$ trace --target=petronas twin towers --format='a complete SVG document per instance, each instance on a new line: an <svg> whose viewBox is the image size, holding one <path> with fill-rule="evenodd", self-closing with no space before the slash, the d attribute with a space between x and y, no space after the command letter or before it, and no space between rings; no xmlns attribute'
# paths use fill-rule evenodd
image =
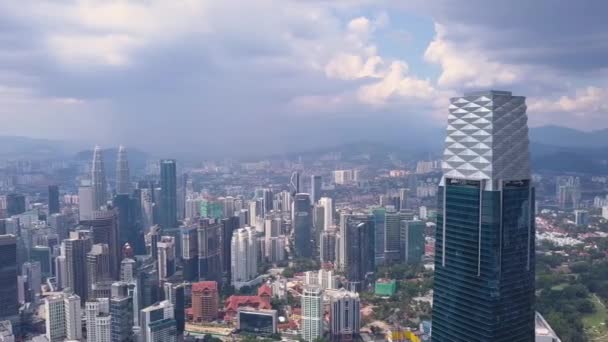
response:
<svg viewBox="0 0 608 342"><path fill-rule="evenodd" d="M94 150L92 163L91 176L91 183L93 190L93 207L97 210L107 204L108 195L104 161L102 151L100 147L96 146ZM123 145L118 148L118 154L116 168L116 194L130 194L130 175L127 152Z"/></svg>

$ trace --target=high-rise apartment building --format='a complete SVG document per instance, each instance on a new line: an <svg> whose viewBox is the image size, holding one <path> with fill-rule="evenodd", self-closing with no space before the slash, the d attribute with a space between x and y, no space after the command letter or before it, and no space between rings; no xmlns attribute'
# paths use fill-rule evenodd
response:
<svg viewBox="0 0 608 342"><path fill-rule="evenodd" d="M311 258L313 254L312 227L312 209L310 201L310 195L305 193L299 193L294 196L293 210L293 214L294 244L294 250L296 258Z"/></svg>
<svg viewBox="0 0 608 342"><path fill-rule="evenodd" d="M323 304L323 291L319 286L313 285L305 286L301 298L302 317L301 330L301 338L308 342L312 342L323 336L323 311L324 313Z"/></svg>
<svg viewBox="0 0 608 342"><path fill-rule="evenodd" d="M107 197L107 186L105 172L105 168L102 150L99 146L95 146L93 154L92 166L91 171L91 180L93 199L93 210L100 210L100 208L106 205Z"/></svg>
<svg viewBox="0 0 608 342"><path fill-rule="evenodd" d="M450 103L443 169L444 174L440 184L436 234L434 295L432 319L433 323L432 337L434 342L457 341L534 342L535 257L534 190L531 183L528 131L525 98L503 91L484 91L450 99Z"/></svg>
<svg viewBox="0 0 608 342"><path fill-rule="evenodd" d="M161 187L160 198L160 224L162 228L173 228L177 223L177 194L176 161L169 159L160 160L160 183Z"/></svg>
<svg viewBox="0 0 608 342"><path fill-rule="evenodd" d="M255 228L251 227L247 227L245 228L241 228L233 232L231 247L231 280L233 285L238 289L257 277L258 243Z"/></svg>

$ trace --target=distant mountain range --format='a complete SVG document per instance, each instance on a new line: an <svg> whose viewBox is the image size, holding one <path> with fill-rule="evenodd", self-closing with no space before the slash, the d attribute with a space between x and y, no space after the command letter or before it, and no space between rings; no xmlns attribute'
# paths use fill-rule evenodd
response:
<svg viewBox="0 0 608 342"><path fill-rule="evenodd" d="M608 129L586 132L559 126L543 126L530 129L531 150L533 169L539 171L550 171L558 173L569 172L576 172L600 174L608 174ZM351 143L339 146L308 149L304 148L300 151L294 151L287 155L313 158L317 155L333 151L339 151L350 155L363 154L376 155L380 153L389 153L407 159L419 159L441 156L445 131L441 127L427 130L422 138L412 138L418 136L414 130L415 126L403 127L402 138L395 139L395 135L392 135L391 141L375 141ZM0 159L38 159L71 158L78 160L91 160L92 150L81 150L85 144L53 140L8 136L0 136ZM133 168L141 169L149 155L137 149L129 148L129 158ZM116 157L116 148L104 151L107 169L113 169ZM204 158L209 157L200 155L196 158ZM264 156L251 156L252 159Z"/></svg>

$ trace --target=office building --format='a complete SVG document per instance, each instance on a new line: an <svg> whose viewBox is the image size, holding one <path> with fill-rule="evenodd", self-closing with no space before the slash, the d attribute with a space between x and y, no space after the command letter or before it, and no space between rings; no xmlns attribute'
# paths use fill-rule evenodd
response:
<svg viewBox="0 0 608 342"><path fill-rule="evenodd" d="M434 342L461 341L527 342L534 341L535 259L534 190L531 184L529 147L525 98L502 91L487 91L451 98L442 176L439 188L435 254L435 269L432 336Z"/></svg>
<svg viewBox="0 0 608 342"><path fill-rule="evenodd" d="M319 248L320 250L320 261L324 263L334 263L336 260L336 250L338 241L337 234L336 230L328 230L321 233Z"/></svg>
<svg viewBox="0 0 608 342"><path fill-rule="evenodd" d="M55 214L60 212L59 191L59 187L56 185L49 185L48 188L48 207L49 215Z"/></svg>
<svg viewBox="0 0 608 342"><path fill-rule="evenodd" d="M41 246L37 245L32 247L30 251L30 260L33 262L38 262L40 265L41 276L44 278L50 277L52 273L52 263L51 248L45 246Z"/></svg>
<svg viewBox="0 0 608 342"><path fill-rule="evenodd" d="M249 308L239 308L237 314L237 329L241 332L257 335L264 335L268 336L277 333L278 314L276 310L259 309Z"/></svg>
<svg viewBox="0 0 608 342"><path fill-rule="evenodd" d="M79 232L71 232L69 238L63 241L63 251L65 251L65 268L66 278L65 287L69 287L73 292L81 298L83 302L87 300L89 286L88 285L87 266L86 268L87 253L90 251L92 243L90 238L84 234L80 234Z"/></svg>
<svg viewBox="0 0 608 342"><path fill-rule="evenodd" d="M324 311L323 306L323 292L319 286L309 285L304 287L301 299L301 316L302 320L301 325L301 338L308 342L312 342L323 336L323 315Z"/></svg>
<svg viewBox="0 0 608 342"><path fill-rule="evenodd" d="M401 222L405 217L402 212L387 211L385 215L384 238L384 261L389 264L397 262L401 259L401 255L400 251L401 247L400 243L401 229Z"/></svg>
<svg viewBox="0 0 608 342"><path fill-rule="evenodd" d="M345 222L344 227L344 232L341 236L341 243L344 249L344 271L349 282L348 289L360 291L366 286L369 278L373 273L375 268L374 229L374 216L363 214L351 214L342 216Z"/></svg>
<svg viewBox="0 0 608 342"><path fill-rule="evenodd" d="M69 232L67 218L64 214L54 213L49 216L47 220L48 220L48 224L51 231L58 236L59 242L67 238Z"/></svg>
<svg viewBox="0 0 608 342"><path fill-rule="evenodd" d="M199 280L206 280L215 281L221 284L222 278L222 255L221 251L222 245L222 231L223 227L219 220L204 218L199 221L199 226L197 231L198 235L198 260L199 264L198 269Z"/></svg>
<svg viewBox="0 0 608 342"><path fill-rule="evenodd" d="M311 175L311 184L310 189L311 199L312 203L317 203L321 197L322 177L319 175Z"/></svg>
<svg viewBox="0 0 608 342"><path fill-rule="evenodd" d="M86 277L87 275L88 294L87 298L90 299L95 298L93 291L95 285L111 280L109 250L107 244L93 244L89 253L88 251L86 258L87 266Z"/></svg>
<svg viewBox="0 0 608 342"><path fill-rule="evenodd" d="M358 293L348 291L343 288L337 291L330 292L329 296L330 300L329 321L329 329L332 342L333 341L353 341L359 333L361 324L360 309L360 301Z"/></svg>
<svg viewBox="0 0 608 342"><path fill-rule="evenodd" d="M293 211L293 215L294 245L295 258L311 258L313 254L312 227L312 209L309 194L303 193L299 193L294 196Z"/></svg>
<svg viewBox="0 0 608 342"><path fill-rule="evenodd" d="M163 301L147 307L141 310L140 316L141 320L141 342L177 342L177 333L176 322L174 318L174 309L172 304L168 301Z"/></svg>
<svg viewBox="0 0 608 342"><path fill-rule="evenodd" d="M578 226L587 226L589 223L589 212L585 210L576 210L574 211L575 219L575 224Z"/></svg>
<svg viewBox="0 0 608 342"><path fill-rule="evenodd" d="M540 313L536 312L535 315L535 342L561 342L561 339L557 335L553 329Z"/></svg>
<svg viewBox="0 0 608 342"><path fill-rule="evenodd" d="M218 284L214 281L203 281L203 282L192 283L192 314L194 322L212 322L218 318L219 302Z"/></svg>
<svg viewBox="0 0 608 342"><path fill-rule="evenodd" d="M229 218L221 219L222 229L222 246L221 250L222 256L222 269L223 277L227 283L230 283L232 258L231 260L232 237L235 230L239 228L239 219L236 217Z"/></svg>
<svg viewBox="0 0 608 342"><path fill-rule="evenodd" d="M107 211L94 211L91 220L81 221L82 228L90 230L92 238L94 244L107 244L109 253L110 274L113 280L119 279L121 255L121 246L119 241L118 222L118 216L116 210L109 210Z"/></svg>
<svg viewBox="0 0 608 342"><path fill-rule="evenodd" d="M160 224L162 228L173 228L177 223L177 195L176 162L175 160L165 159L160 161L160 183L161 187L160 196Z"/></svg>
<svg viewBox="0 0 608 342"><path fill-rule="evenodd" d="M94 188L89 184L81 184L78 189L78 197L79 219L80 221L92 219L93 212L96 210L94 206L95 200Z"/></svg>
<svg viewBox="0 0 608 342"><path fill-rule="evenodd" d="M250 281L254 280L257 276L258 245L255 228L251 227L247 227L245 228L241 228L233 232L231 247L231 277L232 285L237 289L243 286L248 285Z"/></svg>
<svg viewBox="0 0 608 342"><path fill-rule="evenodd" d="M36 304L41 293L42 278L40 262L27 262L22 264L22 278L26 280L24 288L25 292L25 301L31 303Z"/></svg>
<svg viewBox="0 0 608 342"><path fill-rule="evenodd" d="M182 243L182 263L184 280L189 281L197 281L199 277L198 271L199 265L198 252L199 254L198 241L198 227L191 227L180 227Z"/></svg>
<svg viewBox="0 0 608 342"><path fill-rule="evenodd" d="M409 189L405 188L401 188L400 190L399 188L399 209L402 210L407 208L407 201L408 197Z"/></svg>
<svg viewBox="0 0 608 342"><path fill-rule="evenodd" d="M399 240L401 245L401 250L402 262L410 264L417 264L422 262L422 257L424 256L425 248L425 242L424 231L426 226L424 222L419 220L403 220L401 223L401 236Z"/></svg>
<svg viewBox="0 0 608 342"><path fill-rule="evenodd" d="M104 163L102 150L99 146L95 146L92 163L91 174L91 184L92 188L93 200L92 205L93 211L99 210L107 204L107 186L105 172L105 167Z"/></svg>
<svg viewBox="0 0 608 342"><path fill-rule="evenodd" d="M132 328L134 325L134 312L136 309L134 305L134 298L136 295L136 285L124 282L117 282L112 284L111 297L109 302L111 321L111 342L129 342L133 341L133 335Z"/></svg>
<svg viewBox="0 0 608 342"><path fill-rule="evenodd" d="M291 194L294 195L300 193L302 189L301 184L300 176L299 172L295 171L296 172L293 172L291 176L290 181Z"/></svg>
<svg viewBox="0 0 608 342"><path fill-rule="evenodd" d="M116 169L116 194L131 194L130 172L126 148L121 145L118 150Z"/></svg>
<svg viewBox="0 0 608 342"><path fill-rule="evenodd" d="M384 264L385 258L385 242L386 220L386 209L382 207L371 209L371 213L373 217L374 233L373 241L374 245L374 252L375 264L380 265Z"/></svg>
<svg viewBox="0 0 608 342"><path fill-rule="evenodd" d="M17 295L18 291L17 280L18 275L17 258L17 238L13 235L0 235L0 320L3 320L13 318L19 314L19 307Z"/></svg>
<svg viewBox="0 0 608 342"><path fill-rule="evenodd" d="M27 208L26 207L26 200L24 195L15 193L10 193L5 196L6 202L6 212L8 217L21 214L25 212Z"/></svg>

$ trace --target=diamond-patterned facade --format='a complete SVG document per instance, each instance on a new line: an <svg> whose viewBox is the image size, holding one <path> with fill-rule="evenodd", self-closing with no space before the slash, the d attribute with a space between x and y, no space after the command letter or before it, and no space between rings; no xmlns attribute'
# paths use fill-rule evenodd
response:
<svg viewBox="0 0 608 342"><path fill-rule="evenodd" d="M530 179L530 168L529 145L525 97L521 96L512 96L511 92L499 91L490 91L486 92L466 94L462 97L452 98L449 110L447 132L443 162L444 178L472 180L521 180Z"/></svg>

